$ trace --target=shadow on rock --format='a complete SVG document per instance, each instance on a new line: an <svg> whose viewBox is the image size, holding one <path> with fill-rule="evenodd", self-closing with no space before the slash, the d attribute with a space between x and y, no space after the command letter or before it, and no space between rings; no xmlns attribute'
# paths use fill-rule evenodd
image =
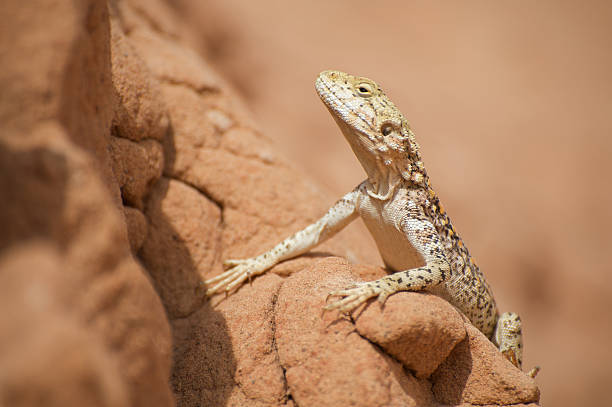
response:
<svg viewBox="0 0 612 407"><path fill-rule="evenodd" d="M432 389L437 401L447 404L455 405L460 404L463 400L463 394L470 376L472 372L473 364L471 352L469 346L469 337L466 337L464 340L458 343L449 356L432 375L433 383Z"/></svg>
<svg viewBox="0 0 612 407"><path fill-rule="evenodd" d="M236 364L226 322L221 313L213 309L205 297L200 276L215 264L222 227L222 209L196 189L180 180L162 177L153 188L145 203L145 211L148 221L148 233L144 243L138 254L150 274L153 283L162 300L172 327L173 343L173 362L171 382L178 405L184 406L199 405L225 405L233 386ZM164 143L166 157L173 154L173 133L171 127Z"/></svg>

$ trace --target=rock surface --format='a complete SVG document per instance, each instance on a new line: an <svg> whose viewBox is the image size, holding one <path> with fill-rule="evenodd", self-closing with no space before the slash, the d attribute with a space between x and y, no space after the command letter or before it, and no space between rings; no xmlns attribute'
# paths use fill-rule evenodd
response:
<svg viewBox="0 0 612 407"><path fill-rule="evenodd" d="M362 312L356 319L356 327L360 335L378 345L412 371L420 378L428 378L448 356L458 343L464 339L466 335L464 319L457 310L449 306L447 302L433 295L417 293L400 293L389 298L382 307L377 303L373 303Z"/></svg>
<svg viewBox="0 0 612 407"><path fill-rule="evenodd" d="M445 404L472 403L477 405L486 404L508 404L532 402L539 399L539 390L532 379L518 370L498 352L496 348L474 327L470 324L466 324L467 338L456 346L450 355L432 376L433 385L432 390L437 400Z"/></svg>
<svg viewBox="0 0 612 407"><path fill-rule="evenodd" d="M341 289L350 284L354 279L346 262L336 258L318 260L310 267L295 274L284 283L278 294L276 313L275 334L279 360L286 373L287 385L296 404L302 406L333 405L372 406L424 406L435 405L430 389L431 384L424 380L418 380L403 369L402 365L360 336L351 320L332 312L322 313L328 292Z"/></svg>
<svg viewBox="0 0 612 407"><path fill-rule="evenodd" d="M328 292L357 280L376 278L379 268L352 265L341 257L359 261L360 236L338 236L308 255L282 264L229 296L205 300L201 280L221 272L221 259L253 255L317 218L332 201L275 150L272 142L253 125L246 109L228 84L188 45L190 34L173 9L161 1L118 1L44 2L6 2L1 11L11 13L0 30L4 60L10 60L0 74L0 189L4 198L0 202L0 301L6 311L0 317L0 404L13 406L44 405L144 406L153 405L311 406L328 405L374 406L511 404L537 402L539 395L533 381L511 366L448 303L429 295L404 293L392 296L382 310L375 302L351 317L321 312Z"/></svg>
<svg viewBox="0 0 612 407"><path fill-rule="evenodd" d="M0 189L0 221L3 231L0 241L3 317L0 326L0 405L70 405L119 406L171 405L173 397L167 380L171 364L171 334L162 304L144 271L132 257L120 205L120 191L114 178L109 152L110 131L114 108L110 55L110 24L106 4L98 1L66 2L29 1L25 2L9 1L2 4L3 19L0 48L6 63L0 74Z"/></svg>

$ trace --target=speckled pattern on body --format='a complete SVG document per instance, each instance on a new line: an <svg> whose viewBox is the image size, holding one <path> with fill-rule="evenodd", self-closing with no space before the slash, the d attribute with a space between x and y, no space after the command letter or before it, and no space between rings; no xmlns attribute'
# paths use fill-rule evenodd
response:
<svg viewBox="0 0 612 407"><path fill-rule="evenodd" d="M419 147L406 119L374 81L337 71L325 71L320 74L315 83L316 90L338 125L367 174L368 178L338 201L321 219L283 241L267 252L249 259L225 261L228 271L206 282L208 295L230 291L252 276L261 274L279 262L305 253L340 230L358 216L362 218L373 237L388 269L394 273L375 281L357 283L351 287L330 293L336 300L324 308L349 312L370 298L377 297L382 303L389 295L402 290L431 292L447 300L461 310L480 331L493 341L510 361L521 368L522 338L520 317L513 313L499 314L490 288L467 248L455 230L431 183L420 156ZM420 267L412 268L415 256L423 261Z"/></svg>

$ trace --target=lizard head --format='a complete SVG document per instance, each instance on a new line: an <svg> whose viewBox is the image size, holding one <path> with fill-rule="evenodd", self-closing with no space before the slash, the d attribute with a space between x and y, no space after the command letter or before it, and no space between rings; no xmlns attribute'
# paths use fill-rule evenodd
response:
<svg viewBox="0 0 612 407"><path fill-rule="evenodd" d="M315 87L320 97L338 124L346 138L367 171L369 165L383 165L395 171L405 179L420 184L425 176L420 159L419 147L407 121L399 110L389 99L378 85L372 80L338 71L329 70L320 73L315 83Z"/></svg>

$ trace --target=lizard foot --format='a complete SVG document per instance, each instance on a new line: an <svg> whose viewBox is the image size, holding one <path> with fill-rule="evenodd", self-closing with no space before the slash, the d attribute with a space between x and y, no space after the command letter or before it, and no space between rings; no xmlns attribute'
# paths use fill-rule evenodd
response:
<svg viewBox="0 0 612 407"><path fill-rule="evenodd" d="M535 366L535 367L531 369L528 373L528 376L535 379L535 378L541 369L539 366Z"/></svg>
<svg viewBox="0 0 612 407"><path fill-rule="evenodd" d="M228 293L234 288L240 285L247 279L250 281L252 277L262 273L265 269L262 270L261 263L253 258L252 259L236 260L228 260L224 261L223 266L227 271L211 279L204 281L204 283L208 288L206 292L206 296L211 296L215 294L223 292Z"/></svg>
<svg viewBox="0 0 612 407"><path fill-rule="evenodd" d="M333 291L329 293L328 298L332 296L343 297L343 298L325 306L324 310L330 310L337 309L342 312L350 312L369 299L374 297L378 297L378 301L383 304L388 296L394 292L385 287L375 280L371 282L365 282L357 283L352 287L342 290Z"/></svg>

